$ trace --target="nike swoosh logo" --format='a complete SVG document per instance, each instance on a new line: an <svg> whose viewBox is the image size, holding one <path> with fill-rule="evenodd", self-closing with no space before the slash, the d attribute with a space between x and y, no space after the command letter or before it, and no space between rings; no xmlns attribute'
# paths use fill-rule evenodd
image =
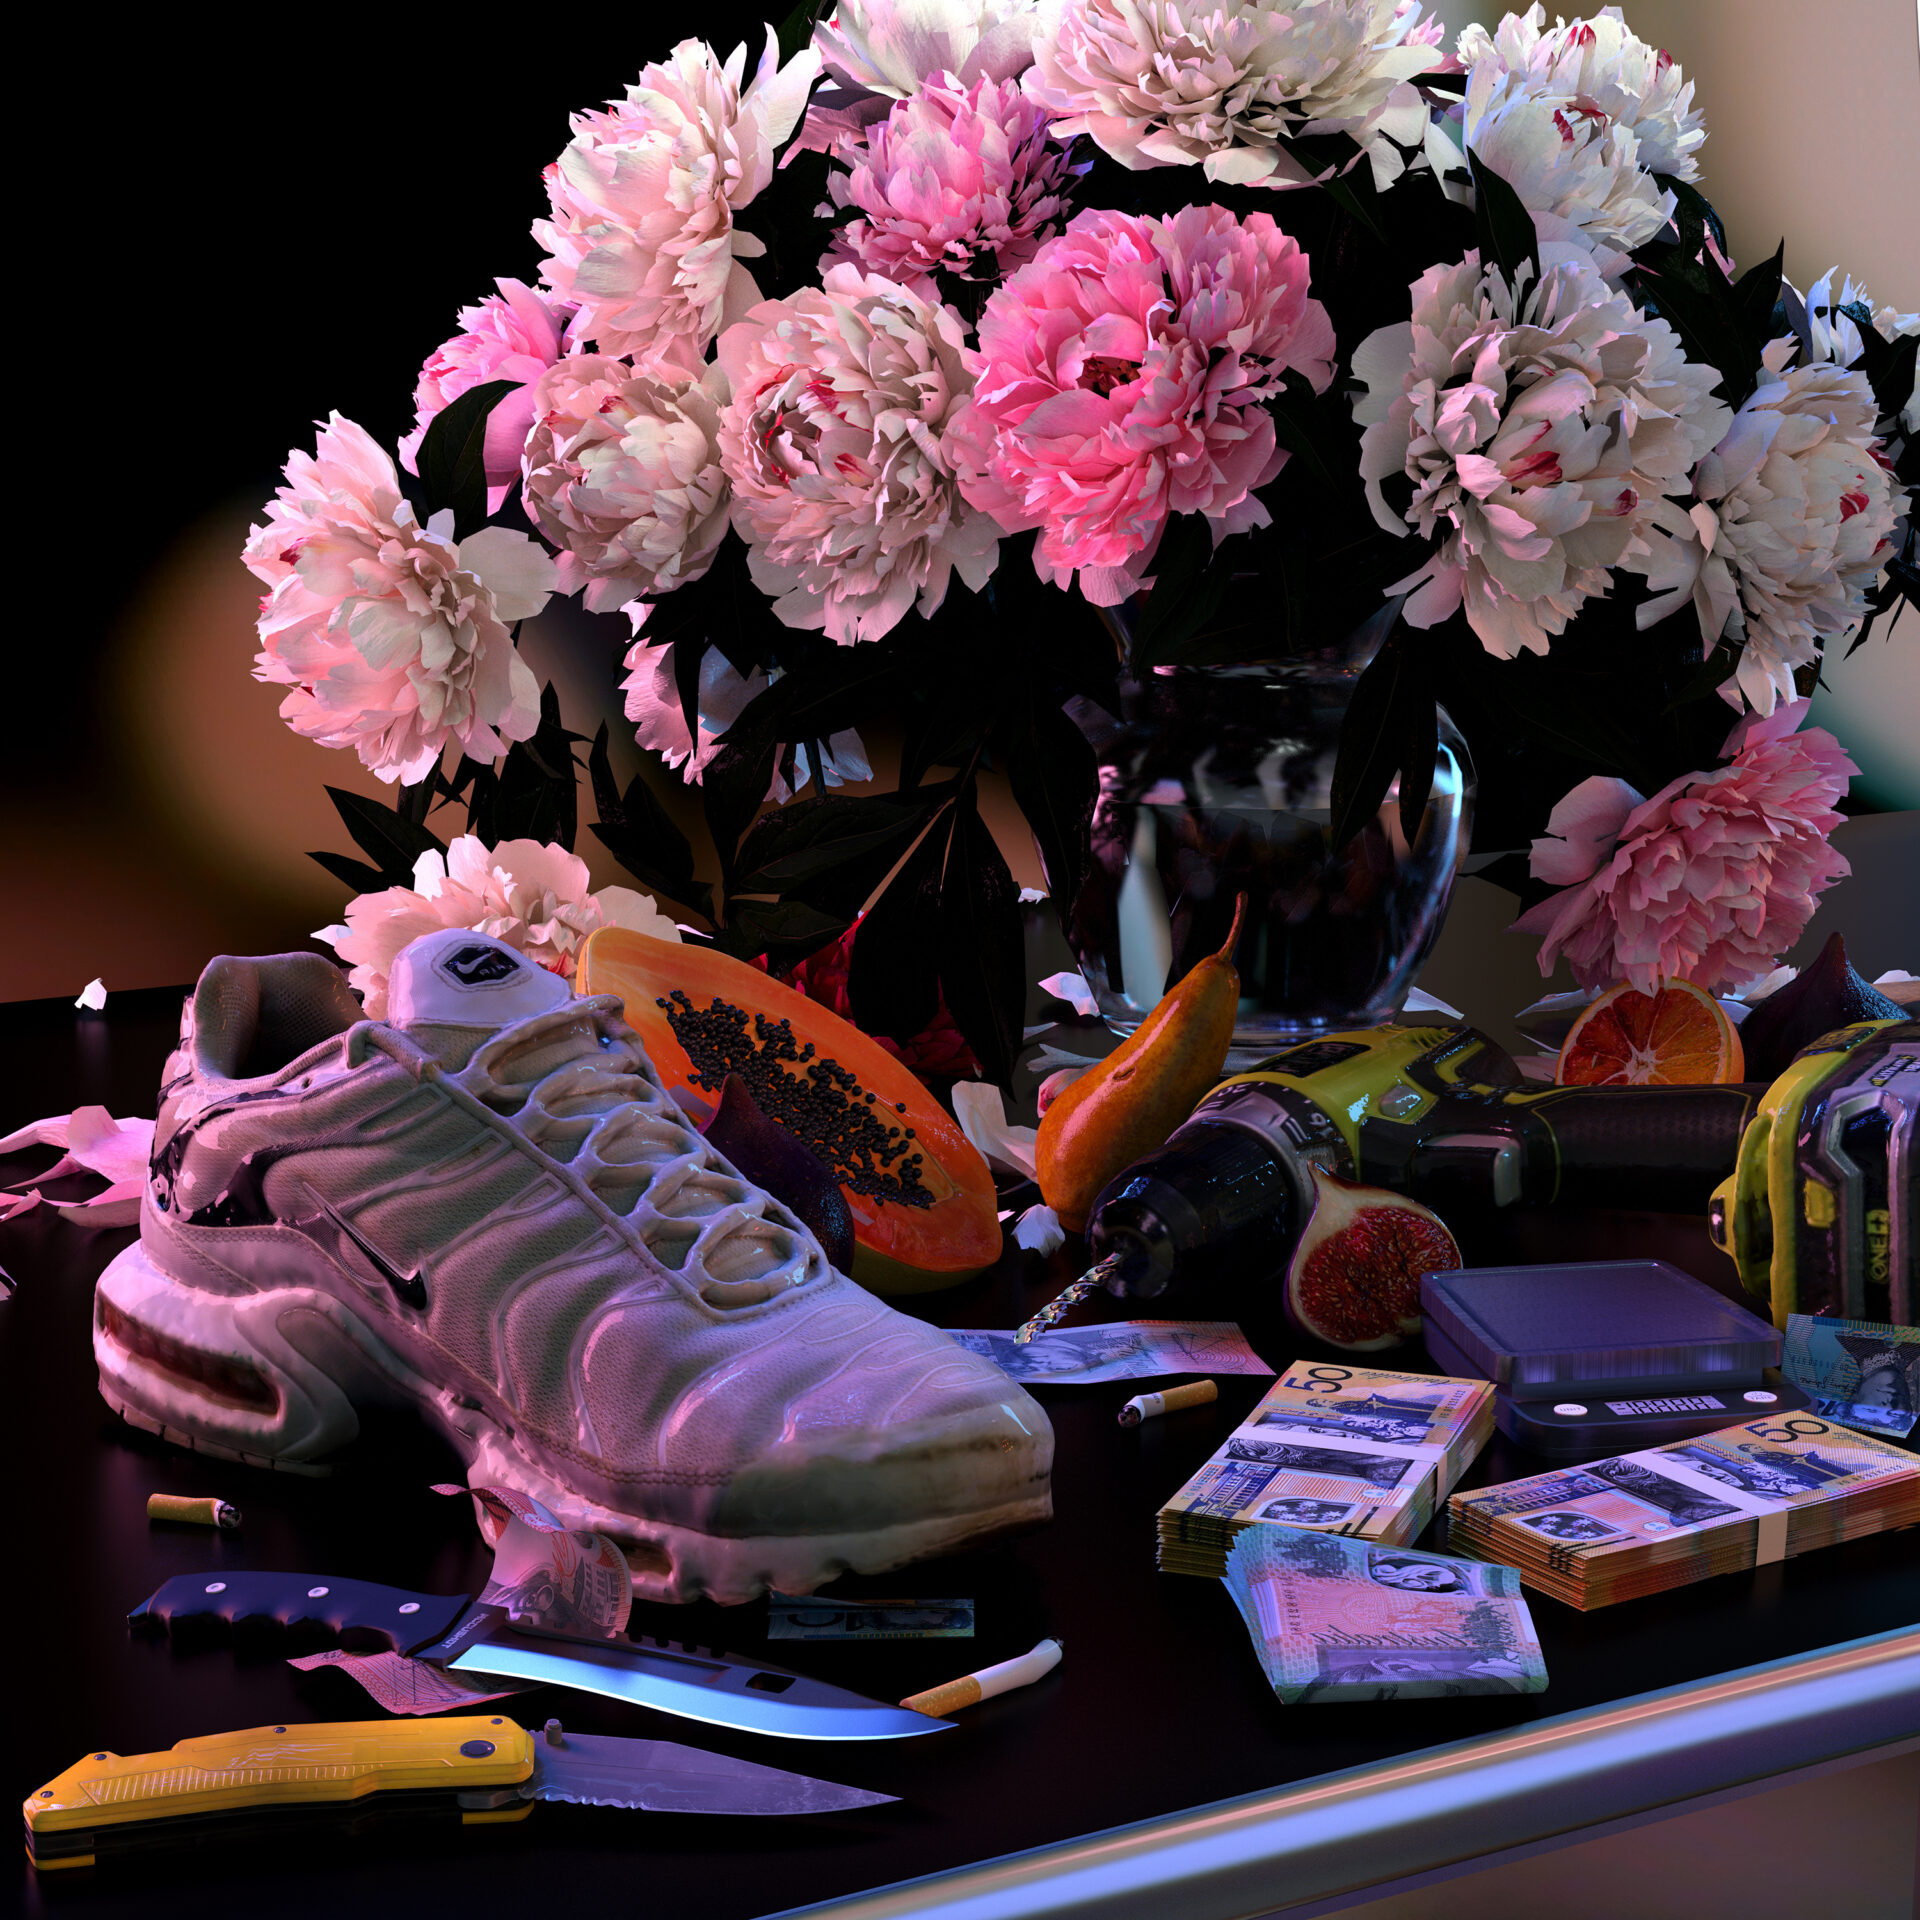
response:
<svg viewBox="0 0 1920 1920"><path fill-rule="evenodd" d="M400 1302L415 1311L424 1311L428 1304L424 1268L418 1266L404 1274L324 1197L303 1180L302 1186L322 1216L356 1247L380 1275Z"/></svg>

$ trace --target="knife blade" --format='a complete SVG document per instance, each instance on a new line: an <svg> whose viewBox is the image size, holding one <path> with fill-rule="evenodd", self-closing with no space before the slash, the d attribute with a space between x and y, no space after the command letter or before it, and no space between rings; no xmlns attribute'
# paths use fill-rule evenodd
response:
<svg viewBox="0 0 1920 1920"><path fill-rule="evenodd" d="M322 1821L361 1826L427 1817L485 1825L524 1818L540 1800L666 1812L756 1816L817 1814L891 1803L894 1798L664 1741L566 1733L553 1720L539 1739L509 1717L474 1715L430 1721L371 1721L265 1727L184 1740L165 1752L128 1756L96 1751L26 1798L23 1809L29 1857L43 1873L190 1844L202 1845L232 1824L255 1835L296 1831Z"/></svg>
<svg viewBox="0 0 1920 1920"><path fill-rule="evenodd" d="M623 1639L604 1640L540 1633L509 1623L505 1611L461 1595L429 1595L331 1576L226 1570L171 1578L128 1616L134 1631L163 1631L182 1641L278 1631L307 1646L399 1653L463 1673L569 1687L728 1728L787 1738L836 1740L908 1737L953 1726L780 1668Z"/></svg>

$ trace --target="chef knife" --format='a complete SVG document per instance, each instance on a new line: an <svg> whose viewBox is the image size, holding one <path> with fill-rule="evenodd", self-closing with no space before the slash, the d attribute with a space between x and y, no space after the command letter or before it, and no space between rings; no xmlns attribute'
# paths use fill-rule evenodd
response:
<svg viewBox="0 0 1920 1920"><path fill-rule="evenodd" d="M29 1856L43 1872L215 1840L231 1826L254 1837L342 1823L354 1828L422 1817L482 1824L520 1820L541 1800L662 1812L741 1815L803 1815L880 1805L895 1799L670 1742L568 1733L553 1719L537 1737L506 1716L476 1715L424 1721L370 1721L264 1727L185 1740L165 1752L128 1756L96 1751L26 1798L23 1808Z"/></svg>
<svg viewBox="0 0 1920 1920"><path fill-rule="evenodd" d="M904 1737L952 1726L785 1670L625 1639L606 1640L533 1631L510 1624L505 1610L458 1595L430 1595L326 1576L230 1570L172 1578L131 1613L128 1624L136 1630L158 1630L182 1639L278 1629L307 1645L399 1653L466 1674L575 1688L716 1725L780 1737L828 1740Z"/></svg>

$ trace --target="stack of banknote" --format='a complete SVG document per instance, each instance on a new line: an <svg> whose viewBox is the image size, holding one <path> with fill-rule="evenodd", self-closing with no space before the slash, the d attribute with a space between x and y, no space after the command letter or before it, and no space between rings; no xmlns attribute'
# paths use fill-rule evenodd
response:
<svg viewBox="0 0 1920 1920"><path fill-rule="evenodd" d="M1224 1580L1248 1628L1263 1670L1277 1697L1285 1704L1542 1691L1548 1682L1539 1643L1514 1569L1280 1527L1258 1527L1245 1530L1232 1545Z"/></svg>
<svg viewBox="0 0 1920 1920"><path fill-rule="evenodd" d="M1164 1571L1222 1578L1229 1550L1244 1528L1268 1526L1311 1529L1398 1545L1416 1538L1476 1456L1493 1428L1493 1389L1490 1382L1405 1374L1326 1361L1290 1365L1249 1416L1158 1514L1159 1564Z"/></svg>
<svg viewBox="0 0 1920 1920"><path fill-rule="evenodd" d="M1707 1435L1452 1496L1448 1544L1457 1551L1515 1567L1528 1585L1585 1610L1792 1556L1826 1545L1920 1522L1920 1461L1890 1445L1805 1412L1754 1420Z"/></svg>
<svg viewBox="0 0 1920 1920"><path fill-rule="evenodd" d="M1788 1317L1782 1371L1812 1397L1813 1410L1834 1422L1882 1437L1905 1439L1920 1425L1920 1328L1795 1314Z"/></svg>

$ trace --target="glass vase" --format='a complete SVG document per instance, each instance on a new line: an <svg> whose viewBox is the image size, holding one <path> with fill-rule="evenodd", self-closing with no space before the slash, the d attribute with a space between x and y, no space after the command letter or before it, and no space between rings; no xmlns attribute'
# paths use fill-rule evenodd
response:
<svg viewBox="0 0 1920 1920"><path fill-rule="evenodd" d="M1411 843L1401 828L1397 778L1373 817L1337 852L1330 845L1330 790L1342 720L1381 630L1373 623L1346 648L1276 664L1159 668L1123 685L1118 719L1083 701L1068 707L1100 760L1089 875L1065 913L1067 937L1106 1024L1125 1035L1144 1019L1169 985L1225 941L1240 892L1248 904L1233 956L1242 986L1231 1060L1241 1065L1313 1033L1377 1025L1396 1013L1438 937L1471 834L1474 777L1465 742L1442 709L1431 792Z"/></svg>

